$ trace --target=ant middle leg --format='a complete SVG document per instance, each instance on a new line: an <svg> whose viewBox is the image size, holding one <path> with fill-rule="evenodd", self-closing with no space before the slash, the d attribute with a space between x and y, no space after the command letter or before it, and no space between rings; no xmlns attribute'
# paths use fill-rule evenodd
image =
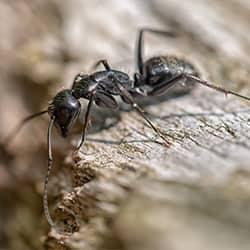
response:
<svg viewBox="0 0 250 250"><path fill-rule="evenodd" d="M160 131L152 122L146 115L145 113L146 113L135 101L133 97L122 85L118 83L117 86L120 91L120 95L122 96L125 101L126 99L126 103L129 103L137 112L149 125L156 133L161 138L162 138L165 143L165 144L168 148L170 145L170 143Z"/></svg>

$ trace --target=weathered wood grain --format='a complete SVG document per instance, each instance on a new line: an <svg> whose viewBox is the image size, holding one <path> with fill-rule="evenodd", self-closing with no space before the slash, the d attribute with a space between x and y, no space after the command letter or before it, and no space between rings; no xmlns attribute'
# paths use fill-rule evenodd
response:
<svg viewBox="0 0 250 250"><path fill-rule="evenodd" d="M250 157L250 104L231 96L227 96L198 85L191 93L173 98L169 95L142 104L152 120L171 142L171 146L167 149L155 134L134 111L121 111L107 115L108 111L96 109L92 116L92 127L85 143L78 154L73 154L71 149L60 148L61 140L55 139L56 156L62 158L66 155L66 163L56 162L57 167L51 179L50 192L51 199L50 206L53 217L70 235L61 235L52 230L42 244L48 249L168 249L174 250L195 249L250 249L249 235L250 231L249 211L250 197L249 183ZM49 82L59 71L63 86L70 86L74 74L80 71L90 71L91 66L99 59L106 58L113 66L132 74L134 70L134 46L138 27L153 27L176 30L180 36L174 40L146 35L146 57L162 54L176 54L193 62L209 81L249 96L249 67L250 37L248 33L250 6L247 0L210 1L194 0L183 2L171 0L137 1L76 1L53 1L53 5L61 19L58 33L48 31L43 34L44 38L36 43L39 52L46 55L43 42L52 38L56 40L52 56L46 57L46 61L40 60L35 63L25 56L18 63L19 69L27 69L24 76L29 79L40 79L39 69L47 69L50 65L54 66L49 78L42 78ZM24 51L29 51L35 43L31 40ZM78 137L77 133L72 140L72 144L76 145ZM55 89L55 84L48 88L51 94Z"/></svg>

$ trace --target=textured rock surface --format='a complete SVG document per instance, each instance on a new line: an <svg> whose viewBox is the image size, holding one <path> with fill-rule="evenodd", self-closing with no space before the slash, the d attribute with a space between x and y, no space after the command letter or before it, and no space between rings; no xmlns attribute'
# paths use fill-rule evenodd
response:
<svg viewBox="0 0 250 250"><path fill-rule="evenodd" d="M190 249L250 249L249 235L250 231L249 211L250 203L249 176L250 144L250 104L233 97L224 95L198 85L190 94L171 99L169 95L145 104L145 108L152 120L172 143L170 148L164 147L161 141L134 111L113 113L96 109L92 116L92 127L87 137L87 141L78 154L72 154L73 145L77 143L78 133L73 133L70 146L55 136L54 151L56 162L50 184L50 209L57 224L70 234L60 235L53 230L47 235L45 220L42 214L41 197L46 158L45 141L46 119L29 126L10 146L11 159L5 155L1 160L0 186L6 206L1 205L1 219L7 225L2 231L4 243L11 249L31 249L44 247L48 249L167 249L175 250ZM249 65L250 37L248 33L250 6L247 0L233 1L209 1L195 0L184 2L171 0L159 1L98 1L34 1L31 5L25 0L11 5L4 2L0 4L1 17L9 24L7 29L2 27L1 55L7 60L1 62L1 116L1 138L24 116L46 106L48 98L61 88L70 86L74 75L80 71L90 71L91 66L100 58L106 58L115 67L132 74L134 70L134 45L138 28L144 26L175 30L181 35L174 40L148 35L146 39L146 57L161 54L177 54L193 62L209 81L249 96ZM22 23L18 22L19 18L24 18Z"/></svg>

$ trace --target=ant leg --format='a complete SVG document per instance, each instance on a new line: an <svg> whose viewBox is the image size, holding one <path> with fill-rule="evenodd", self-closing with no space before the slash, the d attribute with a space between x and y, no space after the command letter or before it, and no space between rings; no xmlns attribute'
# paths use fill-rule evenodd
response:
<svg viewBox="0 0 250 250"><path fill-rule="evenodd" d="M151 96L155 95L162 94L168 90L170 88L176 84L180 83L180 80L183 79L188 79L205 86L216 90L220 92L222 92L226 94L230 94L246 100L249 100L250 102L250 97L244 96L235 92L228 90L218 86L213 85L204 80L201 79L195 76L186 74L181 74L179 75L178 75L169 81L164 81L154 87L152 90L145 93L147 96Z"/></svg>
<svg viewBox="0 0 250 250"><path fill-rule="evenodd" d="M118 83L117 86L121 93L121 95L125 97L125 98L132 106L142 117L150 126L157 134L158 135L164 140L166 146L168 147L170 144L170 143L161 133L158 129L145 114L145 112L135 101L133 97L122 85Z"/></svg>
<svg viewBox="0 0 250 250"><path fill-rule="evenodd" d="M90 97L86 112L85 117L84 123L83 127L81 140L77 148L77 150L79 150L83 144L85 140L86 130L87 132L87 127L89 122L89 118L90 112L93 102L94 98L94 94L93 93Z"/></svg>
<svg viewBox="0 0 250 250"><path fill-rule="evenodd" d="M169 89L175 85L180 82L180 80L184 78L184 75L182 74L176 76L170 80L165 80L154 86L152 90L147 92L146 93L147 96L151 96L163 94Z"/></svg>
<svg viewBox="0 0 250 250"><path fill-rule="evenodd" d="M229 94L233 95L246 100L250 101L250 97L244 96L235 92L228 90L218 86L213 85L204 80L202 80L199 78L195 76L191 75L184 75L186 78L194 81L198 83L200 83L200 84L213 89L217 90L217 91L225 93L226 95Z"/></svg>
<svg viewBox="0 0 250 250"><path fill-rule="evenodd" d="M150 96L161 95L165 93L169 89L178 83L179 83L180 80L184 78L184 75L182 73L169 80L164 80L158 84L154 86L153 86L151 90L146 90L142 88L135 86L132 93L134 94L135 93L140 96Z"/></svg>
<svg viewBox="0 0 250 250"><path fill-rule="evenodd" d="M97 64L96 62L92 68L94 69L97 68L101 63L108 72L109 70L110 72L111 68L106 59L102 59L98 61L97 60Z"/></svg>
<svg viewBox="0 0 250 250"><path fill-rule="evenodd" d="M6 148L15 137L25 124L31 120L48 112L48 110L43 110L45 111L41 111L37 113L31 115L23 119L14 129L4 140L3 144L4 144Z"/></svg>
<svg viewBox="0 0 250 250"><path fill-rule="evenodd" d="M143 47L143 38L144 32L147 32L159 35L163 35L169 37L173 37L173 38L177 36L176 33L170 31L166 31L154 29L148 28L143 28L139 30L139 32L136 44L136 62L138 70L141 75L143 74L143 55L142 57L143 51L142 53Z"/></svg>

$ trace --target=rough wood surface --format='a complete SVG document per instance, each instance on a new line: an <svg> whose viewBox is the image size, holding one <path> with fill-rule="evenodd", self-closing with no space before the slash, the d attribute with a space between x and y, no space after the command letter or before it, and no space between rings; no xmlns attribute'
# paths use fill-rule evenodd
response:
<svg viewBox="0 0 250 250"><path fill-rule="evenodd" d="M250 113L249 104L232 96L226 97L222 94L198 85L191 93L173 98L169 95L142 104L153 121L173 144L167 149L155 134L134 111L114 113L107 115L107 111L96 109L92 116L92 127L85 143L78 154L72 154L73 149L79 135L75 133L71 147L60 147L61 140L55 139L56 167L50 185L50 207L53 217L70 235L60 235L53 230L42 241L46 249L144 249L199 250L250 249L250 192L249 188L250 180ZM146 40L146 57L162 54L177 54L193 62L209 81L240 93L250 96L249 86L250 66L249 55L250 49L249 22L250 6L247 0L210 1L194 0L183 2L173 0L135 1L108 1L104 3L96 0L89 2L79 0L74 2L68 1L48 1L60 16L58 24L52 20L59 33L52 27L44 32L42 38L25 45L18 69L25 72L25 79L35 79L39 82L54 82L60 78L64 86L70 86L74 74L80 71L89 71L92 65L100 58L105 58L114 66L132 74L134 70L134 46L138 27L153 27L176 30L180 35L176 40L157 38L147 35ZM33 61L24 54L33 52L34 48L42 55L47 55L46 60ZM51 95L56 89L55 84L51 87L46 87ZM45 78L45 70L53 68ZM42 189L36 188L40 194ZM43 236L47 235L44 229Z"/></svg>

